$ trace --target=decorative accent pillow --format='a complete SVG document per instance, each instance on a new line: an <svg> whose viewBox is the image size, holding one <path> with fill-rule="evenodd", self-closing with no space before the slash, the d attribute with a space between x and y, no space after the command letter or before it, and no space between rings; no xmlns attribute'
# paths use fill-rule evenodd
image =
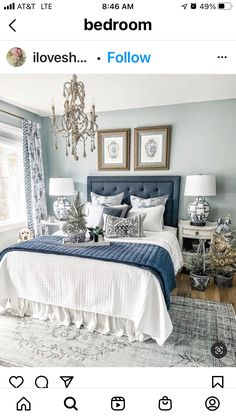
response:
<svg viewBox="0 0 236 419"><path fill-rule="evenodd" d="M128 218L129 220L129 217L133 217L142 214L140 215L146 214L146 216L144 220L143 227L144 231L153 231L158 232L163 231L163 217L165 209L165 205L160 205L160 206L145 208L133 208L129 211Z"/></svg>
<svg viewBox="0 0 236 419"><path fill-rule="evenodd" d="M108 215L105 220L105 236L108 238L116 238L131 237L136 238L143 237L143 223L145 216L144 214L139 214L135 216L128 218L121 218L115 217Z"/></svg>
<svg viewBox="0 0 236 419"><path fill-rule="evenodd" d="M132 207L135 208L141 208L154 207L162 205L165 205L169 197L169 195L165 195L157 197L149 198L147 198L147 199L132 195L130 195L130 199Z"/></svg>
<svg viewBox="0 0 236 419"><path fill-rule="evenodd" d="M91 200L93 204L100 205L120 205L122 201L124 196L124 192L122 192L116 195L108 196L99 195L93 192L91 192Z"/></svg>

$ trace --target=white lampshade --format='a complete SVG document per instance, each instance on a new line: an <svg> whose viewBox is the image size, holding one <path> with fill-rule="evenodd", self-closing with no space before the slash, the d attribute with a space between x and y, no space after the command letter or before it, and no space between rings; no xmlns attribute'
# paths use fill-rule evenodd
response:
<svg viewBox="0 0 236 419"><path fill-rule="evenodd" d="M49 195L52 196L71 196L75 194L74 183L72 178L50 178L49 185Z"/></svg>
<svg viewBox="0 0 236 419"><path fill-rule="evenodd" d="M186 182L184 195L187 196L200 196L204 197L209 196L215 196L216 194L216 179L215 175L189 175L191 176L186 176Z"/></svg>

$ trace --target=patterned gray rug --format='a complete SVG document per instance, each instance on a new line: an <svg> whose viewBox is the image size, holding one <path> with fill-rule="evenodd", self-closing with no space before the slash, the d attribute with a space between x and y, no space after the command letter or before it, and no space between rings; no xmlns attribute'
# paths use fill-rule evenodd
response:
<svg viewBox="0 0 236 419"><path fill-rule="evenodd" d="M28 317L22 318L6 315L0 315L0 366L61 367L169 367L236 367L236 326L235 315L232 305L191 299L180 297L173 297L170 312L174 327L173 333L161 348L151 339L143 343L129 343L128 339L124 337L120 338L91 333L84 329L77 330L75 326L66 327L56 325L48 321L44 322L35 320ZM211 353L211 345L217 341L223 341L227 346L228 352L226 356L220 360L213 357Z"/></svg>

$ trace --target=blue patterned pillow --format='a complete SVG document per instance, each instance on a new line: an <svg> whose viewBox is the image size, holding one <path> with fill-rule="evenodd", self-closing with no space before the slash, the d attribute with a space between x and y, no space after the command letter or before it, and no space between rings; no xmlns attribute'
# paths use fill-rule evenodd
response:
<svg viewBox="0 0 236 419"><path fill-rule="evenodd" d="M120 238L127 237L136 238L143 237L143 222L146 214L141 214L136 216L128 218L121 218L115 217L108 215L105 220L105 236L108 238Z"/></svg>
<svg viewBox="0 0 236 419"><path fill-rule="evenodd" d="M132 195L130 195L130 199L132 207L135 208L143 208L154 207L162 205L165 205L169 197L169 195L165 195L157 197L149 198L146 199L144 198Z"/></svg>
<svg viewBox="0 0 236 419"><path fill-rule="evenodd" d="M122 201L124 196L124 192L122 192L116 195L108 196L99 195L93 192L91 192L91 200L93 204L100 205L120 205Z"/></svg>

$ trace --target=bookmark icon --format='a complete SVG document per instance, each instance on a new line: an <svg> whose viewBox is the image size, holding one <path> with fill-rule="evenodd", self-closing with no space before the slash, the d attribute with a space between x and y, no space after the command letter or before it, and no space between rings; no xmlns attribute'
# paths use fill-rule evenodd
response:
<svg viewBox="0 0 236 419"><path fill-rule="evenodd" d="M224 377L222 376L212 376L212 388L218 387L223 388L224 388Z"/></svg>

